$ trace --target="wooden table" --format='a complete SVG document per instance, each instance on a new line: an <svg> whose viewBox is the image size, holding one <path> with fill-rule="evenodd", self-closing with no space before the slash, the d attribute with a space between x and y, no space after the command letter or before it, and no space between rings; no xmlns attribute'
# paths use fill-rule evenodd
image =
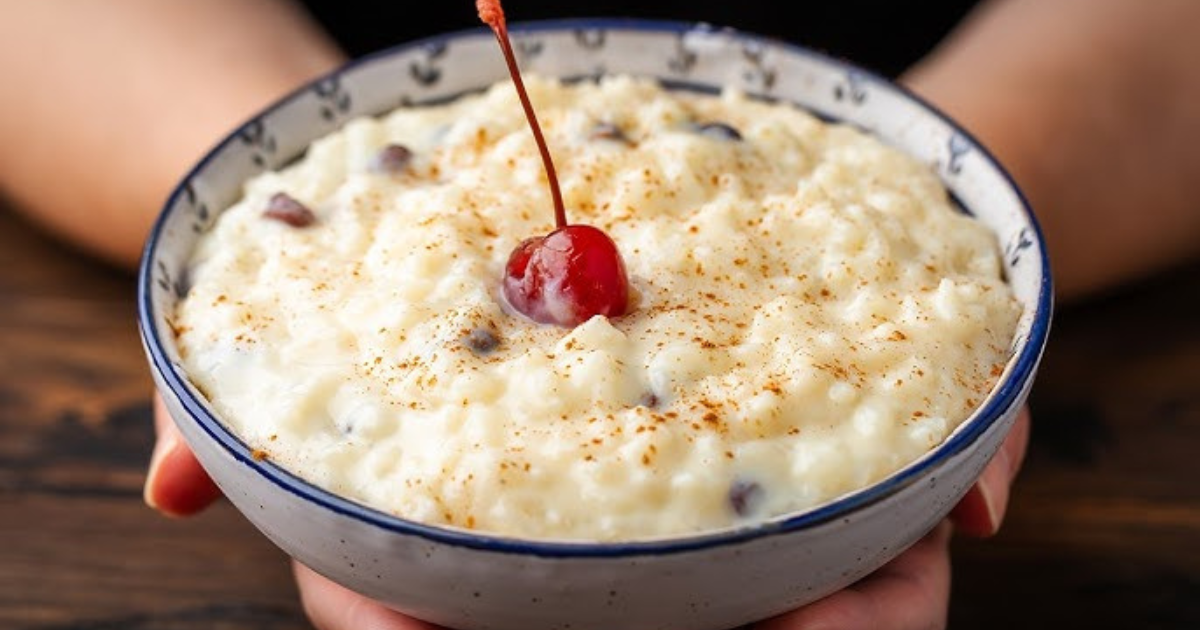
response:
<svg viewBox="0 0 1200 630"><path fill-rule="evenodd" d="M226 503L190 520L166 520L142 505L141 486L152 443L149 378L136 332L133 277L72 253L0 206L0 628L122 630L307 628L284 557ZM1061 312L1032 402L1035 418L1032 447L1002 534L988 541L957 540L952 628L1102 628L1200 628L1200 329L1200 266L1193 266L1126 293Z"/></svg>

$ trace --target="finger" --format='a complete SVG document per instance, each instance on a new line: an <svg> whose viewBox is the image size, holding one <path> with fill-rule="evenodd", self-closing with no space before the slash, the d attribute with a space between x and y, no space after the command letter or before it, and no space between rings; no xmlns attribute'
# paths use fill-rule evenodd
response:
<svg viewBox="0 0 1200 630"><path fill-rule="evenodd" d="M157 437L143 491L144 500L149 506L166 515L177 517L187 516L199 512L221 496L220 491L184 442L177 428L171 420L160 397L154 396L154 418Z"/></svg>
<svg viewBox="0 0 1200 630"><path fill-rule="evenodd" d="M406 616L330 581L298 562L292 562L293 570L305 612L312 623L320 630L438 630L437 626Z"/></svg>
<svg viewBox="0 0 1200 630"><path fill-rule="evenodd" d="M955 523L957 530L970 536L983 537L994 535L999 529L1006 512L1011 486L1022 464L1029 440L1030 416L1027 408L1022 408L1012 429L975 484L951 512L951 518Z"/></svg>
<svg viewBox="0 0 1200 630"><path fill-rule="evenodd" d="M952 526L945 520L929 534L894 560L857 583L817 602L753 626L757 630L928 630L945 627L950 591L949 539Z"/></svg>

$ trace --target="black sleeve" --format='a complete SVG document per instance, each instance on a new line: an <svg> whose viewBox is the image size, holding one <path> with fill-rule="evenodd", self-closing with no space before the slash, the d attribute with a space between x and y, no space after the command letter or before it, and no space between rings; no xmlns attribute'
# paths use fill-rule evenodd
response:
<svg viewBox="0 0 1200 630"><path fill-rule="evenodd" d="M572 3L560 0L511 0L504 5L509 23L550 18L611 16L669 19L726 26L782 39L835 55L893 77L919 59L962 19L976 2L963 0L923 0L919 2L896 2L889 0L841 0L815 3L743 0L718 3L686 2L679 0L601 1ZM378 3L359 0L305 0L310 11L352 57L426 36L481 26L471 0Z"/></svg>

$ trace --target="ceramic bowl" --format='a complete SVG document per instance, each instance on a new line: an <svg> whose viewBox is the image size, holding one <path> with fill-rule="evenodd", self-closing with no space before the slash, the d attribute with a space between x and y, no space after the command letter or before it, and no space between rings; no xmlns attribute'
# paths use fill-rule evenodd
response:
<svg viewBox="0 0 1200 630"><path fill-rule="evenodd" d="M508 77L492 34L482 28L428 38L363 58L292 93L231 133L186 176L168 200L145 248L139 282L140 330L156 384L188 444L230 500L263 533L287 553L340 584L425 620L465 629L527 630L531 628L717 629L733 627L797 607L850 584L887 562L930 530L965 493L1002 442L1029 391L1047 336L1051 314L1051 285L1043 241L1030 208L1003 169L966 131L919 99L871 72L792 44L701 24L622 20L570 20L511 25L523 69L568 78L620 72L656 77L670 85L711 90L728 83L765 98L792 102L824 118L852 123L922 160L937 172L963 209L992 230L1003 250L1005 272L1023 309L1002 380L972 416L929 454L876 484L805 512L787 515L754 527L647 542L595 544L516 540L430 526L384 514L316 487L269 461L257 461L248 445L228 430L184 371L167 319L187 289L185 264L198 237L213 224L218 210L235 201L246 178L294 160L313 141L355 116L379 114L401 104L444 100Z"/></svg>

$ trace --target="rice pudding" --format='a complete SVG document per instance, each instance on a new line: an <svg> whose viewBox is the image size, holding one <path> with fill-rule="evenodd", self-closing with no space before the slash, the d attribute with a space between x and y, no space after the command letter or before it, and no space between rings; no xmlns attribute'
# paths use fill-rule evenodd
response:
<svg viewBox="0 0 1200 630"><path fill-rule="evenodd" d="M574 83L528 75L525 79L552 152L571 220L600 227L619 244L631 282L629 313L613 319L597 316L572 329L535 323L507 309L499 291L506 258L519 241L554 229L544 170L513 88L508 81L441 105L402 108L377 118L359 118L317 142L294 164L247 181L244 194L202 237L189 267L191 288L172 319L187 372L230 428L265 457L330 491L403 518L521 538L606 541L650 539L741 526L811 507L875 482L926 453L966 419L999 379L1020 310L1003 278L998 247L990 231L956 209L930 167L850 126L827 123L798 108L755 100L733 89L714 95L664 89L654 81L621 75Z"/></svg>

